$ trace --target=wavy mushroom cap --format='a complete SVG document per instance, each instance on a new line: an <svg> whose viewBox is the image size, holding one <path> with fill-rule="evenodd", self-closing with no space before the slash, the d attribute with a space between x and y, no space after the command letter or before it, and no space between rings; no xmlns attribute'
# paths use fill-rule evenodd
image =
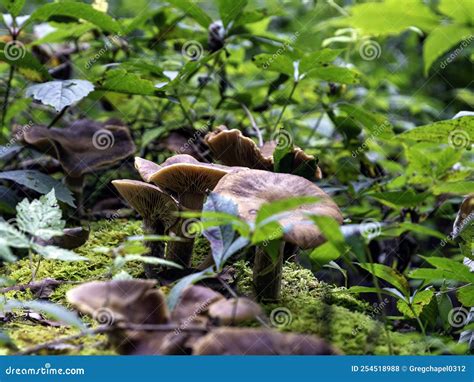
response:
<svg viewBox="0 0 474 382"><path fill-rule="evenodd" d="M196 320L208 310L209 306L219 300L225 299L223 295L209 288L197 285L191 285L184 290L177 305L171 314L172 320L180 323L183 322L191 322Z"/></svg>
<svg viewBox="0 0 474 382"><path fill-rule="evenodd" d="M128 128L124 126L109 125L87 120L79 120L65 128L48 128L44 126L36 125L24 130L23 139L26 143L33 146L44 153L53 156L58 159L66 173L73 177L79 177L86 173L107 167L135 153L135 147Z"/></svg>
<svg viewBox="0 0 474 382"><path fill-rule="evenodd" d="M256 143L251 139L243 135L240 130L235 129L229 130L224 126L220 126L214 131L206 135L205 140L215 158L226 165L233 166L244 166L253 169L258 169L272 171L274 164L274 159L273 155L279 143L273 140L265 142L262 147L258 147ZM293 149L294 158L292 165L293 172L308 164L308 162L316 160L314 156L306 153L300 148L296 146ZM317 165L314 177L321 180L321 171Z"/></svg>
<svg viewBox="0 0 474 382"><path fill-rule="evenodd" d="M150 176L159 170L161 167L157 164L151 161L139 157L135 157L134 166L140 175L141 178L146 182L150 182Z"/></svg>
<svg viewBox="0 0 474 382"><path fill-rule="evenodd" d="M149 280L136 280L93 281L83 284L68 291L66 295L68 301L83 313L90 315L100 323L111 324L119 322L126 322L140 324L160 324L169 322L169 314L164 296L162 292L154 288L156 282Z"/></svg>
<svg viewBox="0 0 474 382"><path fill-rule="evenodd" d="M163 231L170 228L178 219L176 214L179 210L178 202L170 195L157 186L140 181L132 180L114 180L112 183L121 195L129 204L136 211L142 216L146 225L155 228L159 228Z"/></svg>
<svg viewBox="0 0 474 382"><path fill-rule="evenodd" d="M261 307L253 301L247 298L233 298L225 300L220 300L209 306L208 313L210 317L216 319L219 323L223 325L236 324L248 321L253 321L260 315L263 313Z"/></svg>
<svg viewBox="0 0 474 382"><path fill-rule="evenodd" d="M249 170L229 174L222 178L213 191L231 199L237 204L240 217L252 222L256 217L257 212L263 204L289 198L308 196L317 197L318 201L314 203L300 206L278 220L285 230L284 237L285 241L292 243L304 249L313 248L324 242L324 238L318 227L311 223L307 215L316 215L329 216L342 223L342 215L334 201L321 189L306 179L295 175L256 170Z"/></svg>
<svg viewBox="0 0 474 382"><path fill-rule="evenodd" d="M193 354L196 355L327 355L340 354L338 350L317 336L304 334L281 333L276 330L248 328L233 328L225 327L213 330L208 334L202 337L193 344Z"/></svg>

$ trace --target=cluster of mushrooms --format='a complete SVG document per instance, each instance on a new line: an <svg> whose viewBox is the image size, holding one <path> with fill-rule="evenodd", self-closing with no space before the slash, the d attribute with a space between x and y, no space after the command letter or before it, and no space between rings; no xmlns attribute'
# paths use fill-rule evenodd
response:
<svg viewBox="0 0 474 382"><path fill-rule="evenodd" d="M83 313L91 316L106 329L111 344L120 354L213 355L229 354L238 355L276 355L280 354L321 355L339 354L338 350L323 340L315 336L296 334L282 333L270 328L260 328L254 327L258 320L266 327L268 322L259 305L247 298L233 298L227 299L221 294L209 288L197 285L188 287L183 293L177 306L170 312L166 304L166 298L160 290L155 288L156 281L148 280L116 280L102 282L96 281L83 284L67 292L67 300ZM253 322L253 328L238 327Z"/></svg>
<svg viewBox="0 0 474 382"><path fill-rule="evenodd" d="M149 234L184 236L182 241L170 241L166 247L161 241L149 241L150 255L164 258L177 263L184 267L190 267L194 238L183 234L184 219L177 216L179 211L201 211L207 194L211 191L232 200L237 206L239 217L249 222L253 222L259 209L263 204L293 197L306 196L317 197L317 202L301 206L277 220L284 229L283 240L278 259L272 259L263 248L255 248L254 279L256 295L259 300L275 300L279 299L281 280L281 269L284 255L292 254L299 248L306 249L313 248L323 243L325 239L319 229L309 221L308 215L319 215L330 216L341 224L342 218L340 210L328 195L311 181L303 177L286 173L276 173L272 171L274 161L273 154L277 146L277 142L271 141L260 146L236 129L230 130L222 126L215 131L207 134L204 139L214 157L220 164L203 163L186 154L175 155L159 165L148 160L140 158L135 158L135 167L143 180L113 180L113 184L121 195L142 217L145 232ZM307 165L314 157L305 153L302 149L294 147L291 168L296 170ZM321 172L317 166L313 175L314 180L321 178ZM147 275L153 277L153 271Z"/></svg>

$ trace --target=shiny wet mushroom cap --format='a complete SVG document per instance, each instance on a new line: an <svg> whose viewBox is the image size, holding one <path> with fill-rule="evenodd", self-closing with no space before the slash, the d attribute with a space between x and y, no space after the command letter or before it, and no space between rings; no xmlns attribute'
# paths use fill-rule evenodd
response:
<svg viewBox="0 0 474 382"><path fill-rule="evenodd" d="M342 216L338 207L326 193L307 179L289 174L275 173L259 170L249 170L230 174L222 178L213 191L231 199L238 205L239 215L247 221L255 220L257 212L263 204L294 197L315 197L319 200L314 203L300 206L278 220L280 224L289 230L284 235L284 240L304 249L313 248L325 241L320 229L310 222L307 214L329 216L342 224Z"/></svg>
<svg viewBox="0 0 474 382"><path fill-rule="evenodd" d="M248 321L253 321L259 316L263 314L261 307L258 304L251 300L243 297L244 298L233 298L225 300L220 300L209 306L208 313L210 317L216 320L223 325L237 324Z"/></svg>

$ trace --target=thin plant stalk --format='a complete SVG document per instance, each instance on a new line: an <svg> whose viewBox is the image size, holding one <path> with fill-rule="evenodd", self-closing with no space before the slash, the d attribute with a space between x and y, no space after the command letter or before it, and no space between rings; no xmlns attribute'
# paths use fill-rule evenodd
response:
<svg viewBox="0 0 474 382"><path fill-rule="evenodd" d="M288 104L292 97L299 82L298 81L294 81L293 84L290 94L287 101L283 106L278 118L273 128L273 132L276 132L279 124L288 105Z"/></svg>

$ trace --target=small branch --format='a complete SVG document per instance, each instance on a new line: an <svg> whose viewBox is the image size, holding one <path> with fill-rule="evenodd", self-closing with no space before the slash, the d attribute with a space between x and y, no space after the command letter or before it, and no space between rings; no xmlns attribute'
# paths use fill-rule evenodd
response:
<svg viewBox="0 0 474 382"><path fill-rule="evenodd" d="M293 84L291 91L287 101L284 105L276 122L273 128L273 132L276 132L278 126L289 103L293 95L298 84L298 83L296 80Z"/></svg>
<svg viewBox="0 0 474 382"><path fill-rule="evenodd" d="M264 143L263 144L263 139L260 130L257 125L255 120L252 115L250 111L245 104L241 103L240 105L244 110L252 126L255 131L258 138L259 146L260 147L262 147Z"/></svg>
<svg viewBox="0 0 474 382"><path fill-rule="evenodd" d="M6 114L8 108L8 104L11 86L11 84L13 77L15 68L12 64L10 67L9 75L6 88L4 99L4 102L2 110L2 117L1 122L2 126L4 125Z"/></svg>
<svg viewBox="0 0 474 382"><path fill-rule="evenodd" d="M47 127L48 129L54 126L62 117L65 113L69 107L70 106L65 106L55 117L50 123Z"/></svg>

